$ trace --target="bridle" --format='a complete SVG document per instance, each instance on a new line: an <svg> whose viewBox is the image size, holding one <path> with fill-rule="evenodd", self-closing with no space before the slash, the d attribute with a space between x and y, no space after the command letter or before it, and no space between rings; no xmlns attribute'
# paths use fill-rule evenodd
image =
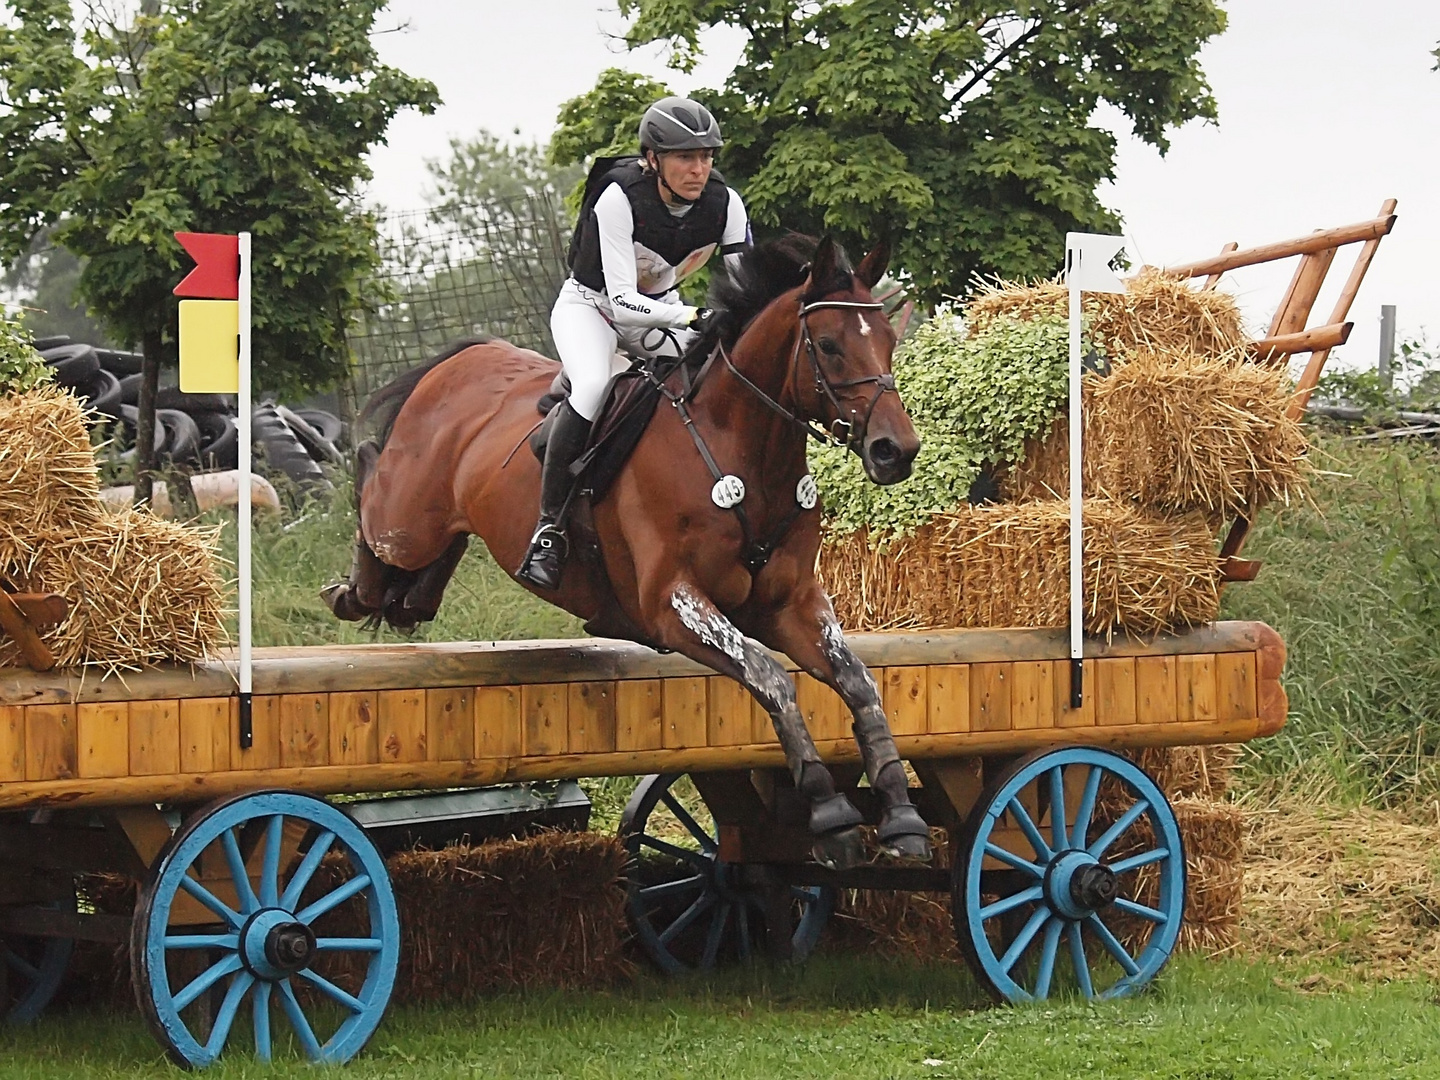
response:
<svg viewBox="0 0 1440 1080"><path fill-rule="evenodd" d="M786 408L738 370L722 345L716 345L719 353L730 372L768 407L821 442L858 450L876 406L885 392L897 392L893 373L877 374L836 382L826 379L808 324L808 317L813 311L825 309L883 310L883 303L833 300L821 300L801 305L799 313L799 329L790 364L790 382L799 386L800 353L803 346L810 360L816 391L829 401L835 413L834 419L824 428ZM863 419L855 423L861 409L851 408L847 420L845 409L836 391L874 383L877 388L863 409Z"/></svg>

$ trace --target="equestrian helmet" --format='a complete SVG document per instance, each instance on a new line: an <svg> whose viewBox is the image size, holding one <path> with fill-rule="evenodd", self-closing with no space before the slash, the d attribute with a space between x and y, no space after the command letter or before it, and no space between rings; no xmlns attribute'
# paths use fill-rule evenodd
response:
<svg viewBox="0 0 1440 1080"><path fill-rule="evenodd" d="M709 110L695 101L680 96L668 96L648 107L639 126L639 139L642 155L647 149L658 152L697 149L717 149L724 145L719 125Z"/></svg>

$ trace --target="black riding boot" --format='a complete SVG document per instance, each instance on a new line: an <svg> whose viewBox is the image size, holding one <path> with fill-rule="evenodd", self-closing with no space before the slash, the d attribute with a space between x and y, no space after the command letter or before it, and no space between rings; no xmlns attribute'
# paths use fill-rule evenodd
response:
<svg viewBox="0 0 1440 1080"><path fill-rule="evenodd" d="M551 590L558 588L568 548L562 517L573 480L568 468L585 448L592 425L575 411L566 400L558 405L547 443L541 481L541 502L539 523L517 573L520 579L542 589Z"/></svg>

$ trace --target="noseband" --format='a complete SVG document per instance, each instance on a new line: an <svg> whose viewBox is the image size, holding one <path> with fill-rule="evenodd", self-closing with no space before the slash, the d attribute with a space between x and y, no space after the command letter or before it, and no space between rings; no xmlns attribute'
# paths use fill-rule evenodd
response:
<svg viewBox="0 0 1440 1080"><path fill-rule="evenodd" d="M871 375L833 383L825 377L808 324L808 316L814 311L824 309L884 310L881 302L821 300L800 306L798 333L791 361L791 381L798 386L801 345L810 359L816 391L829 401L835 413L834 419L824 428L786 408L740 372L732 363L727 352L721 346L720 354L732 374L768 407L821 442L856 450L863 441L871 417L884 392L897 392L893 373ZM863 418L856 422L861 410L851 408L847 420L845 408L835 391L875 383L876 389L863 410Z"/></svg>

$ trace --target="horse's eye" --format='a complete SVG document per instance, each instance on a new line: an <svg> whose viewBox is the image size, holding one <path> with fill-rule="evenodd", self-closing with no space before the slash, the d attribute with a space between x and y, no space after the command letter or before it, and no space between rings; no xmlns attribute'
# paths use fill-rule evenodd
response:
<svg viewBox="0 0 1440 1080"><path fill-rule="evenodd" d="M836 357L841 355L842 351L838 344L831 339L822 337L819 341L819 350L828 356Z"/></svg>

